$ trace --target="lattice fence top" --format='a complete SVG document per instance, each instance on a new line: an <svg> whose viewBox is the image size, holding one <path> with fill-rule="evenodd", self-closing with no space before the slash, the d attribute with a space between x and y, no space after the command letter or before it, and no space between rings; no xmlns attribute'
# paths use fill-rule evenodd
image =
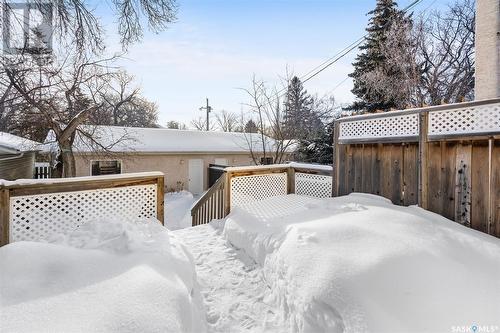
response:
<svg viewBox="0 0 500 333"><path fill-rule="evenodd" d="M313 197L324 198L332 196L332 176L319 175L303 173L295 173L295 193L299 195L304 195Z"/></svg>
<svg viewBox="0 0 500 333"><path fill-rule="evenodd" d="M341 122L340 125L339 140L365 140L377 138L415 137L418 137L419 133L419 123L418 114L413 113L393 116L386 116L378 118L370 118L361 120L345 121Z"/></svg>
<svg viewBox="0 0 500 333"><path fill-rule="evenodd" d="M500 103L484 105L459 109L436 111L429 112L429 127L428 136L454 135L492 133L496 133L500 132Z"/></svg>
<svg viewBox="0 0 500 333"><path fill-rule="evenodd" d="M401 141L419 139L419 113L428 112L428 138L461 136L466 135L496 134L500 133L500 103L496 100L490 102L486 101L459 103L453 105L424 108L417 110L398 111L393 117L387 113L342 119L339 124L339 143L372 142L379 142L385 139L391 141L402 139Z"/></svg>
<svg viewBox="0 0 500 333"><path fill-rule="evenodd" d="M287 194L287 173L273 173L271 174L245 176L240 176L231 178L231 206L236 206L263 199L275 196Z"/></svg>
<svg viewBox="0 0 500 333"><path fill-rule="evenodd" d="M75 229L80 225L90 220L109 217L126 220L132 220L138 218L156 218L157 184L152 184L103 189L20 196L10 197L10 241L35 240L41 240L58 233L64 233Z"/></svg>

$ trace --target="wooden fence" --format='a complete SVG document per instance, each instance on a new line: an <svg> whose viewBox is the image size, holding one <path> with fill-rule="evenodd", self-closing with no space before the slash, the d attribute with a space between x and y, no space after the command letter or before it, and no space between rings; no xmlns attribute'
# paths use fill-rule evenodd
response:
<svg viewBox="0 0 500 333"><path fill-rule="evenodd" d="M127 220L139 218L157 218L163 225L164 219L164 175L160 172L146 172L115 175L53 179L27 180L0 183L0 246L16 241L45 239L53 234L62 233L73 230L86 221L103 218L109 218Z"/></svg>
<svg viewBox="0 0 500 333"><path fill-rule="evenodd" d="M396 205L411 205L415 204L472 228L500 237L500 99L482 101L342 118L336 121L334 143L334 195L343 195L353 192L360 192L376 194L390 199Z"/></svg>
<svg viewBox="0 0 500 333"><path fill-rule="evenodd" d="M293 194L293 193L318 197L331 197L332 187L331 168L327 167L292 164L278 164L274 165L238 167L229 167L224 170L224 174L218 180L198 201L191 210L192 226L209 223L211 220L223 218L228 215L232 207L278 195Z"/></svg>

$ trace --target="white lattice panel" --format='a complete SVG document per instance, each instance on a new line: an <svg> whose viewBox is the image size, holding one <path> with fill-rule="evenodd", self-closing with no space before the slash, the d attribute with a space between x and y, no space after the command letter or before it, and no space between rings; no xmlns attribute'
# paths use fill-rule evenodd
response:
<svg viewBox="0 0 500 333"><path fill-rule="evenodd" d="M157 197L155 184L104 189L21 196L11 197L10 202L10 241L35 240L45 239L54 234L67 232L73 230L83 223L93 219L111 217L126 220L156 217L156 203Z"/></svg>
<svg viewBox="0 0 500 333"><path fill-rule="evenodd" d="M287 194L287 173L275 173L273 174L256 175L233 177L231 180L231 206L237 206L242 204L246 204L250 202L256 201L275 196Z"/></svg>
<svg viewBox="0 0 500 333"><path fill-rule="evenodd" d="M371 118L358 120L340 122L339 140L363 140L379 138L404 137L413 137L419 135L419 127L418 114L408 114L406 115L386 116L378 118Z"/></svg>
<svg viewBox="0 0 500 333"><path fill-rule="evenodd" d="M295 193L299 195L304 195L313 197L324 198L332 196L332 176L319 175L303 173L295 173Z"/></svg>
<svg viewBox="0 0 500 333"><path fill-rule="evenodd" d="M459 109L436 111L429 112L429 125L428 136L444 135L465 134L497 133L500 132L500 103L492 104Z"/></svg>

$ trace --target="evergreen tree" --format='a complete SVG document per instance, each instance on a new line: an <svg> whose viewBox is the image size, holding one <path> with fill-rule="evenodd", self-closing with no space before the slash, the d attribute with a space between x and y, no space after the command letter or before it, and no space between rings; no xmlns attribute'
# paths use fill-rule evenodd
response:
<svg viewBox="0 0 500 333"><path fill-rule="evenodd" d="M284 110L283 123L283 127L285 134L288 139L304 139L322 127L321 120L313 113L313 99L304 88L302 83L298 77L294 76L290 81L286 92Z"/></svg>
<svg viewBox="0 0 500 333"><path fill-rule="evenodd" d="M314 163L331 165L333 160L333 133L334 123L333 121L325 127L317 137L307 140L301 140L299 146L298 150L297 155L298 160L303 162L310 163Z"/></svg>
<svg viewBox="0 0 500 333"><path fill-rule="evenodd" d="M397 4L392 0L377 0L376 8L367 14L371 16L367 29L368 35L364 44L360 46L361 53L357 56L353 65L355 69L349 76L353 78L354 87L351 91L358 99L348 109L357 111L364 110L371 112L378 110L386 110L398 106L393 97L386 96L384 92L371 86L364 77L367 73L379 71L386 74L390 74L392 69L386 62L386 58L382 52L382 48L387 38L387 34L393 21L399 19L403 19L403 13L397 9Z"/></svg>
<svg viewBox="0 0 500 333"><path fill-rule="evenodd" d="M251 119L250 120L249 119L245 125L244 130L245 133L256 133L258 132L258 128L255 122Z"/></svg>

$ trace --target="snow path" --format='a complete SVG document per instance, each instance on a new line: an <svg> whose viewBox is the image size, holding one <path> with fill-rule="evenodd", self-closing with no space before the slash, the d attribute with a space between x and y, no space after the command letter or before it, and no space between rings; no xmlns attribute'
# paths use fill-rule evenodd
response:
<svg viewBox="0 0 500 333"><path fill-rule="evenodd" d="M221 235L222 227L217 220L210 224L173 231L192 253L196 264L196 270L206 308L209 332L276 331L283 331L284 328L270 294L270 289L264 280L260 266L253 261L243 252L232 247Z"/></svg>

